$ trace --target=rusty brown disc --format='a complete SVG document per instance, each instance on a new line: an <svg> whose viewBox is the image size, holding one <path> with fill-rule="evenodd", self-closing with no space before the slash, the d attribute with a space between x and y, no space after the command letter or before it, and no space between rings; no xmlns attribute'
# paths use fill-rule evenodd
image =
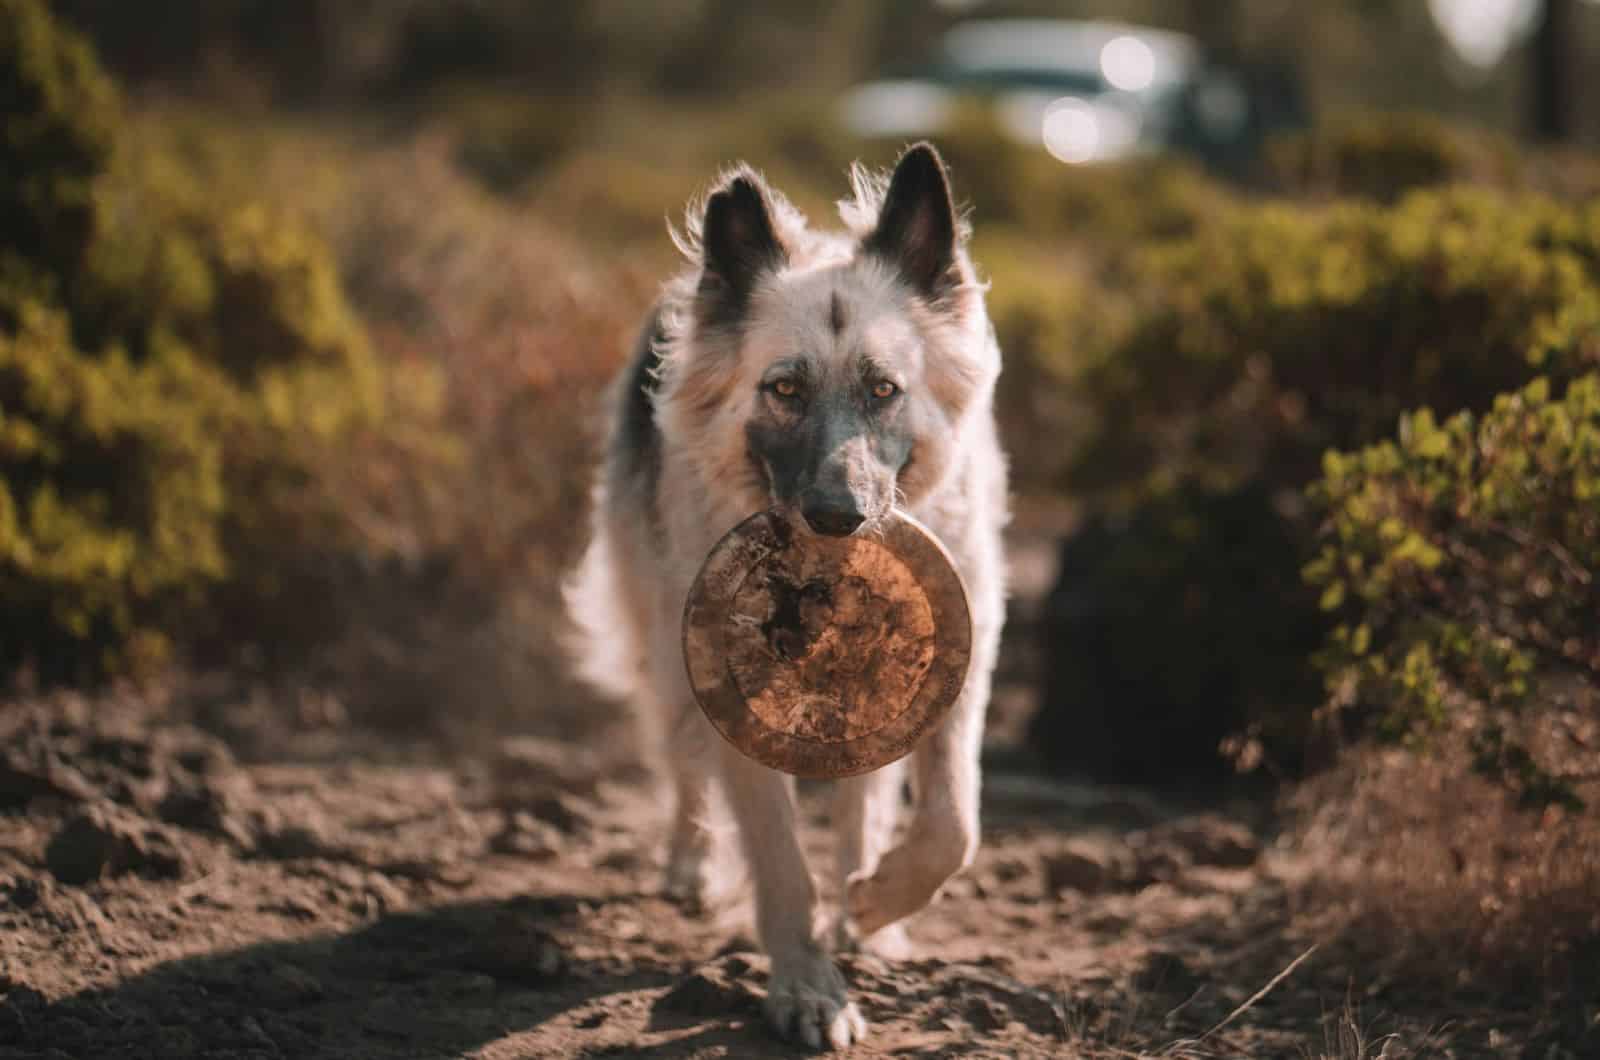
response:
<svg viewBox="0 0 1600 1060"><path fill-rule="evenodd" d="M848 537L825 537L797 531L777 512L762 512L735 527L714 547L692 587L684 610L683 647L690 683L704 712L721 734L743 753L769 767L803 777L845 777L872 771L905 755L951 708L965 683L973 634L964 586L944 547L912 517L893 512L874 533Z"/></svg>

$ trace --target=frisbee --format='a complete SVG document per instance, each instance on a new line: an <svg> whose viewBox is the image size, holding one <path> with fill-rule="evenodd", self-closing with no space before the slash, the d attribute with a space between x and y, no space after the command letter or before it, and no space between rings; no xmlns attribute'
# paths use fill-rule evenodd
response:
<svg viewBox="0 0 1600 1060"><path fill-rule="evenodd" d="M771 768L802 777L837 778L867 773L903 757L946 715L962 691L971 657L972 629L965 588L951 558L936 537L909 515L895 511L860 534L844 537L821 536L796 527L777 511L755 514L727 533L708 555L686 600L683 621L683 648L689 680L700 707L721 735L747 756Z"/></svg>

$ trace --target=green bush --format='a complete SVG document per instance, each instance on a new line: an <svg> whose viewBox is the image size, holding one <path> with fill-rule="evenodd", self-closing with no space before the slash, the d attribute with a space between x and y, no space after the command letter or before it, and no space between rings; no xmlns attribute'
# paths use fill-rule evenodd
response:
<svg viewBox="0 0 1600 1060"><path fill-rule="evenodd" d="M1339 618L1317 660L1325 676L1331 708L1340 716L1391 739L1417 741L1441 730L1470 731L1479 766L1515 785L1529 802L1574 801L1571 785L1516 735L1517 714L1525 708L1600 701L1600 375L1590 374L1573 381L1557 398L1544 378L1497 399L1487 414L1458 413L1441 424L1425 409L1403 418L1398 437L1346 454L1330 452L1312 494L1325 517L1307 579L1321 590L1323 607Z"/></svg>
<svg viewBox="0 0 1600 1060"><path fill-rule="evenodd" d="M1600 162L1579 152L1559 153L1517 144L1502 135L1421 113L1357 111L1337 115L1308 130L1285 135L1268 142L1263 165L1269 185L1297 197L1357 197L1392 203L1412 190L1449 184L1471 184L1511 191L1538 191L1579 202L1600 190Z"/></svg>
<svg viewBox="0 0 1600 1060"><path fill-rule="evenodd" d="M58 269L72 267L89 238L93 223L93 181L110 158L119 114L114 86L99 70L87 45L79 37L57 31L44 5L33 0L0 0L0 102L4 123L0 135L0 232L5 232L8 253Z"/></svg>
<svg viewBox="0 0 1600 1060"><path fill-rule="evenodd" d="M171 157L118 136L118 101L80 40L55 26L36 0L0 2L0 68L6 72L3 148L10 199L0 208L21 218L0 241L0 668L31 662L48 678L80 678L159 657L173 638L202 627L207 591L230 578L244 584L261 575L232 561L254 541L286 552L285 519L313 510L320 467L353 431L376 420L380 398L377 373L361 327L346 308L327 251L291 222L254 203L235 204Z"/></svg>
<svg viewBox="0 0 1600 1060"><path fill-rule="evenodd" d="M1315 475L1322 451L1376 440L1410 407L1481 409L1537 372L1567 378L1600 359L1600 205L1572 208L1538 196L1508 197L1472 188L1417 192L1391 208L1347 202L1321 209L1271 205L1233 212L1194 236L1146 248L1129 267L1128 283L1139 320L1126 339L1087 359L1077 382L1106 415L1066 482L1079 491L1140 495L1190 480L1224 491L1254 479L1295 491Z"/></svg>
<svg viewBox="0 0 1600 1060"><path fill-rule="evenodd" d="M1414 193L1392 207L1346 202L1327 207L1237 207L1189 237L1145 246L1124 263L1115 284L1121 292L1063 301L1061 317L1032 322L1003 305L997 318L1022 335L1059 333L1050 343L1073 346L1055 385L1072 393L1071 452L1054 486L1085 499L1092 510L1127 514L1124 535L1111 552L1084 538L1069 542L1064 566L1074 567L1073 547L1085 552L1100 597L1151 602L1143 635L1132 621L1110 624L1128 637L1120 645L1059 635L1048 648L1094 676L1047 686L1042 711L1065 720L1085 709L1118 709L1117 688L1129 689L1122 718L1143 719L1152 740L1188 739L1192 718L1173 728L1179 704L1225 719L1250 738L1236 746L1282 767L1300 764L1319 735L1309 723L1320 695L1285 675L1280 650L1251 630L1297 631L1306 647L1285 664L1309 675L1309 649L1332 623L1295 584L1298 569L1313 557L1314 521L1302 491L1319 473L1323 452L1371 444L1387 435L1404 411L1422 406L1480 411L1540 373L1562 383L1600 362L1600 209L1460 187ZM1257 497L1255 537L1280 543L1269 549L1239 533L1216 531L1185 537L1180 528L1238 497ZM1251 604L1227 587L1235 572L1228 555L1241 549L1259 568ZM1071 741L1042 741L1050 757L1096 755ZM1181 629L1167 628L1173 600L1187 600ZM1233 691L1221 699L1199 690L1221 687L1223 674ZM1040 733L1058 723L1041 714Z"/></svg>
<svg viewBox="0 0 1600 1060"><path fill-rule="evenodd" d="M1430 115L1415 113L1352 112L1335 116L1310 129L1270 140L1264 153L1268 176L1274 185L1299 196L1352 196L1392 202L1411 191L1437 185L1460 183L1485 183L1503 187L1516 185L1520 171L1516 147L1506 139L1484 131L1469 130Z"/></svg>

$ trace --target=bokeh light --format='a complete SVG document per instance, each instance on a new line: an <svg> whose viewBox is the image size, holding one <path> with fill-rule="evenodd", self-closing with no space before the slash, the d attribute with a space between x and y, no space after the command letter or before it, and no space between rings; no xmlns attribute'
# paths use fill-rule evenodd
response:
<svg viewBox="0 0 1600 1060"><path fill-rule="evenodd" d="M1044 145L1051 155L1064 162L1078 164L1093 160L1099 152L1102 136L1099 122L1093 107L1082 99L1063 98L1050 105L1046 110L1042 120L1042 137Z"/></svg>
<svg viewBox="0 0 1600 1060"><path fill-rule="evenodd" d="M1123 91L1138 92L1150 88L1155 76L1155 56L1148 44L1134 36L1123 35L1114 38L1105 44L1100 55L1100 68L1107 81L1114 87Z"/></svg>

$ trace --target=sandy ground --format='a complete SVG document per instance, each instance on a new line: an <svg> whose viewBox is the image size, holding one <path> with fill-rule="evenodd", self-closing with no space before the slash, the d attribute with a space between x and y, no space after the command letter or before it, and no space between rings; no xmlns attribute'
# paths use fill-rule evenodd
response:
<svg viewBox="0 0 1600 1060"><path fill-rule="evenodd" d="M136 704L63 701L6 708L0 784L0 1052L5 1057L302 1057L791 1056L759 1017L766 966L738 921L696 918L656 895L659 802L642 776L576 749L526 739L446 765L388 760L336 741L286 760L238 762L224 742L198 729L142 715ZM987 774L984 848L976 866L910 925L918 956L898 964L847 956L844 966L874 1032L856 1055L980 1056L1125 1055L1292 1056L1335 1052L1351 1009L1377 1014L1360 1028L1368 1043L1397 1032L1409 1056L1432 1039L1441 1055L1577 1055L1530 1051L1532 1017L1511 1004L1452 1005L1356 977L1333 939L1231 1022L1227 1017L1319 940L1289 901L1297 861L1241 818L1167 805L1142 794L1044 780L996 760ZM813 852L826 854L820 790L802 790Z"/></svg>
<svg viewBox="0 0 1600 1060"><path fill-rule="evenodd" d="M483 754L444 754L330 724L314 696L287 703L223 687L177 708L128 693L0 704L0 1058L109 1058L786 1057L802 1051L773 1038L760 1017L767 969L738 912L707 920L657 896L663 803L618 738L578 747L534 739L510 740ZM1002 664L985 772L983 849L975 865L909 925L915 955L895 964L860 955L841 959L872 1031L858 1056L1436 1056L1577 1057L1593 1038L1553 1035L1549 1014L1519 996L1428 990L1381 975L1337 929L1293 897L1310 864L1279 839L1263 806L1180 805L1137 791L1068 783L1034 774L1015 750L1031 662L1015 637ZM829 880L823 790L801 788L812 864ZM1019 551L1020 624L1051 575L1047 551Z"/></svg>

